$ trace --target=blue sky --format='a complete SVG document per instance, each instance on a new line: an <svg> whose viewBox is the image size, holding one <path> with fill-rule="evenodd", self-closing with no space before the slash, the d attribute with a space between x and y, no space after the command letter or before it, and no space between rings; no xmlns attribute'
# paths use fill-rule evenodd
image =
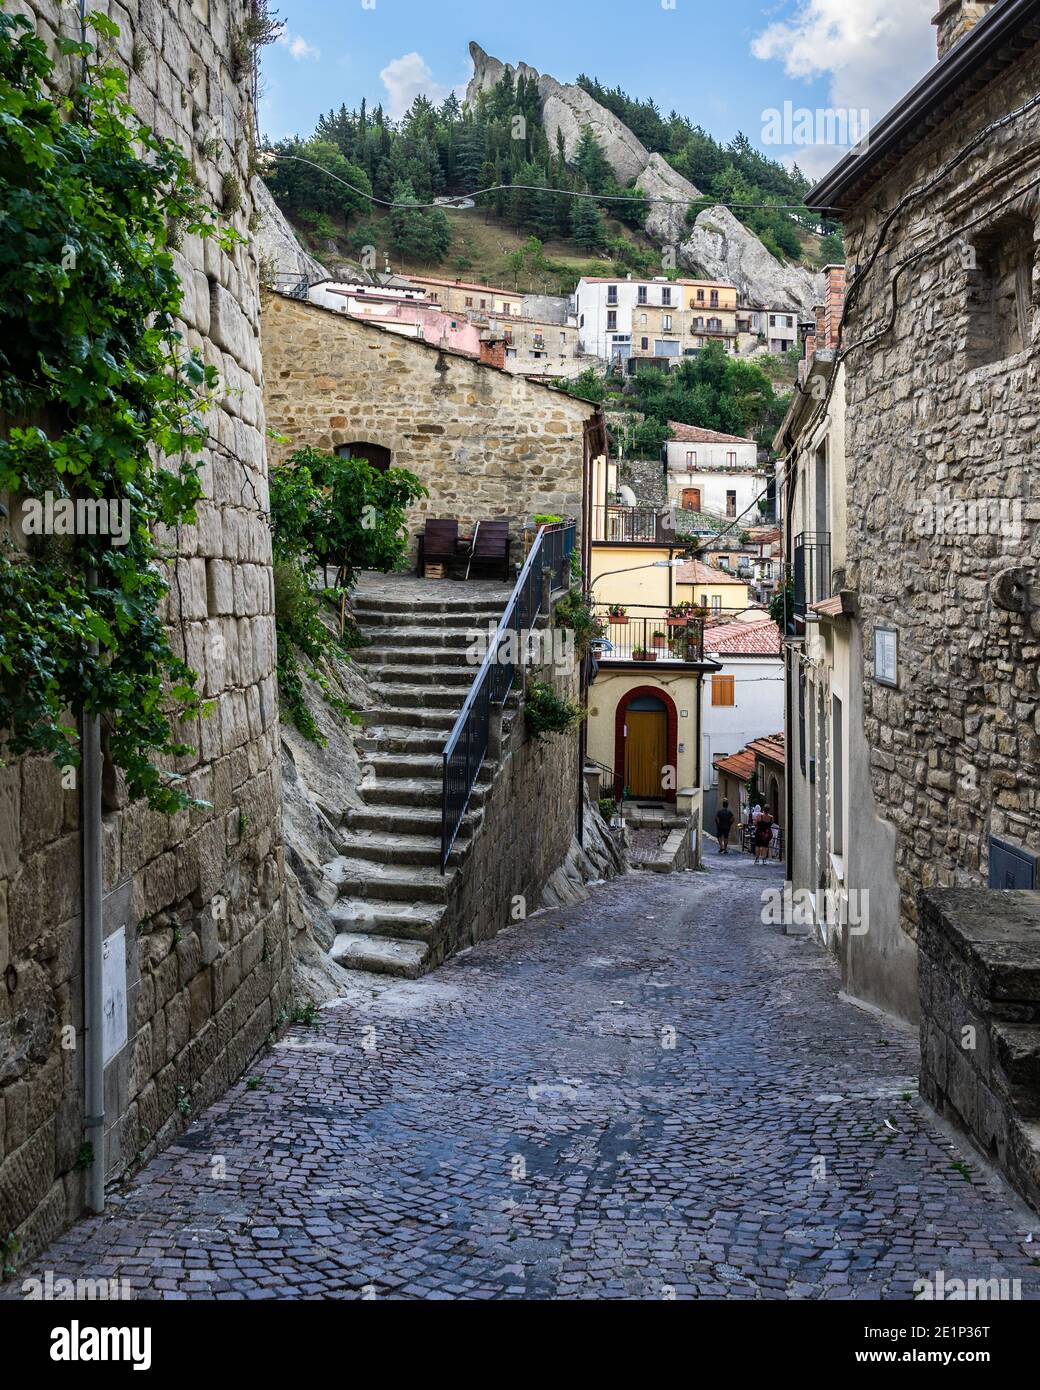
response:
<svg viewBox="0 0 1040 1390"><path fill-rule="evenodd" d="M928 23L936 0L331 0L277 0L277 8L288 27L282 41L264 52L261 121L266 136L310 135L319 114L343 102L356 107L362 96L398 111L419 88L436 97L466 82L471 72L467 42L472 38L505 62L525 61L565 82L584 71L639 98L653 96L664 113L674 108L725 141L740 129L763 148L764 112L791 102L795 108L842 105L878 118L934 62L934 34ZM820 174L834 161L834 150L788 146L765 152L800 163L809 174Z"/></svg>

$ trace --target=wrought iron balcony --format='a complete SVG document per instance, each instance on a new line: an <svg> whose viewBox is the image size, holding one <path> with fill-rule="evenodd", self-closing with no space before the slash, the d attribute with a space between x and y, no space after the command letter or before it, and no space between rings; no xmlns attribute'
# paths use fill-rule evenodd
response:
<svg viewBox="0 0 1040 1390"><path fill-rule="evenodd" d="M617 662L655 662L663 664L697 662L703 660L703 618L695 617L679 621L667 619L666 615L617 618L610 616L602 606L599 615L605 626L606 643L599 652L597 659L601 665Z"/></svg>
<svg viewBox="0 0 1040 1390"><path fill-rule="evenodd" d="M666 526L667 516L659 514L652 509L633 508L620 505L601 505L593 508L592 542L627 544L640 544L667 545L675 543L675 533Z"/></svg>
<svg viewBox="0 0 1040 1390"><path fill-rule="evenodd" d="M788 625L788 636L804 636L806 615L809 606L831 596L831 536L829 532L802 532L794 539L791 572L793 590Z"/></svg>

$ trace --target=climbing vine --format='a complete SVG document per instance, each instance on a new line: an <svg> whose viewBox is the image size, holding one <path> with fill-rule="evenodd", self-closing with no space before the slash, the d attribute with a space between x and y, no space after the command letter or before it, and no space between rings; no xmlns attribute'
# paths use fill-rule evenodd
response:
<svg viewBox="0 0 1040 1390"><path fill-rule="evenodd" d="M126 75L100 58L100 46L118 36L118 27L101 14L89 17L96 42L60 41L60 49L83 75L70 97L59 94L46 48L23 17L0 13L0 492L11 521L0 536L0 727L8 733L6 752L47 751L62 765L78 763L78 740L67 711L78 708L105 721L111 758L124 774L129 794L167 812L186 804L176 776L157 765L190 751L175 735L176 724L203 714L194 673L173 650L162 612L177 565L156 537L194 519L200 450L210 442L204 416L218 384L215 371L185 347L175 327L183 297L171 250L180 236L216 237L229 250L239 237L218 227L202 202L186 156L139 121L125 98ZM77 519L43 534L23 521L32 512ZM108 514L126 518L118 537L96 523Z"/></svg>

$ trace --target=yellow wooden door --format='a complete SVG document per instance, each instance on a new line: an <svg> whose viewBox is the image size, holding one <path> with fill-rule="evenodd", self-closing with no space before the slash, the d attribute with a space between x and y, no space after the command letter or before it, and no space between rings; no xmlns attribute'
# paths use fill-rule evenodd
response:
<svg viewBox="0 0 1040 1390"><path fill-rule="evenodd" d="M626 712L625 771L625 783L631 797L662 798L664 794L662 772L667 759L667 713L663 710L631 711Z"/></svg>

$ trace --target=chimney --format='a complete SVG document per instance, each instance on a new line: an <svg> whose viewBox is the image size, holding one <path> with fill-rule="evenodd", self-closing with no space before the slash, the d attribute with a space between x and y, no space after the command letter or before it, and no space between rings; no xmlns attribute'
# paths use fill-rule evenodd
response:
<svg viewBox="0 0 1040 1390"><path fill-rule="evenodd" d="M825 332L823 346L835 350L838 346L839 330L844 306L846 290L846 267L842 264L832 264L824 268L827 289L825 312Z"/></svg>
<svg viewBox="0 0 1040 1390"><path fill-rule="evenodd" d="M932 20L932 24L936 26L938 54L939 59L944 58L951 48L981 20L996 4L998 0L946 0Z"/></svg>
<svg viewBox="0 0 1040 1390"><path fill-rule="evenodd" d="M497 331L485 330L480 333L480 348L479 359L482 363L496 367L504 370L506 357L505 342L504 335Z"/></svg>

